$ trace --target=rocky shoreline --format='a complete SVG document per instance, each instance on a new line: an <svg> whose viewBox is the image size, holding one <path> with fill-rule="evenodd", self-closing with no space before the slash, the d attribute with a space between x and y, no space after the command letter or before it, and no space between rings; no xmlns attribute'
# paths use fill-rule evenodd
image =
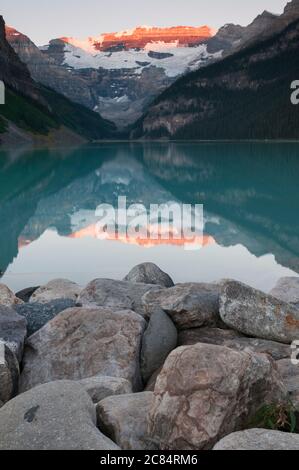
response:
<svg viewBox="0 0 299 470"><path fill-rule="evenodd" d="M14 295L6 285L0 284L0 422L0 449L151 450L299 450L299 366L291 361L291 344L299 339L299 278L283 278L269 295L231 279L212 284L198 283L175 284L169 276L150 262L135 267L122 281L96 279L83 288L68 280L53 280L44 286L28 288Z"/></svg>

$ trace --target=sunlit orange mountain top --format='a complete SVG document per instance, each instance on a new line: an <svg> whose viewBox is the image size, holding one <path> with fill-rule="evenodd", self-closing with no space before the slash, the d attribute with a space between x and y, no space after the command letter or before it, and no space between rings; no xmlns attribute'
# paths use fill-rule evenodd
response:
<svg viewBox="0 0 299 470"><path fill-rule="evenodd" d="M179 238L175 238L175 234L168 231L164 234L160 232L161 237L157 238L150 238L142 239L136 235L128 234L118 234L106 232L101 234L101 239L109 241L116 241L131 245L136 245L147 248L163 245L179 246L194 245L202 246L212 245L216 243L215 239L211 235L195 236L192 238L185 238L182 236ZM78 239L87 237L98 238L98 231L96 225L93 224L68 236L69 238ZM164 239L162 235L166 236Z"/></svg>
<svg viewBox="0 0 299 470"><path fill-rule="evenodd" d="M152 238L142 239L137 236L133 236L132 234L120 234L105 232L101 232L101 240L112 241L130 245L135 245L146 248L150 248L156 246L165 245L181 247L194 245L202 247L216 244L216 240L212 236L205 234L202 236L195 236L192 238L184 238L183 236L179 238L175 238L174 234L168 232L163 234L168 236L167 238L159 237L158 239ZM71 239L82 239L87 237L96 238L100 238L96 224L92 224L76 232L69 234L67 237ZM18 248L20 249L25 247L34 241L20 237L18 241Z"/></svg>
<svg viewBox="0 0 299 470"><path fill-rule="evenodd" d="M114 48L118 48L126 50L131 49L143 49L147 44L160 42L163 43L172 43L176 46L195 46L204 42L216 34L217 31L206 25L201 27L183 26L179 26L163 28L140 26L131 30L127 30L115 33L105 33L97 37L90 37L85 40L80 40L69 37L64 37L60 39L63 41L86 50L94 49L104 51L110 50Z"/></svg>

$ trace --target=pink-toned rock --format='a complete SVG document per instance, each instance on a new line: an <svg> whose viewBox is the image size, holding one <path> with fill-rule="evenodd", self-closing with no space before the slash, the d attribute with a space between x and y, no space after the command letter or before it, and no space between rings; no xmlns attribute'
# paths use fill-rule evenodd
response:
<svg viewBox="0 0 299 470"><path fill-rule="evenodd" d="M22 304L24 303L21 299L17 298L14 294L6 285L2 284L0 284L0 305L2 306L11 307L18 304Z"/></svg>
<svg viewBox="0 0 299 470"><path fill-rule="evenodd" d="M193 346L181 347L171 353L158 377L155 388L155 397L150 416L150 436L161 450L199 450L210 449L223 437L231 433L245 428L262 404L280 402L286 400L287 392L272 361L266 355L249 352L240 352L224 347L199 343Z"/></svg>

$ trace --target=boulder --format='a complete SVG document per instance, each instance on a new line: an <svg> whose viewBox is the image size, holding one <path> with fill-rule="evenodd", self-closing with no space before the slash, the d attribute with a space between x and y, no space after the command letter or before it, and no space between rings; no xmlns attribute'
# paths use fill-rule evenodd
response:
<svg viewBox="0 0 299 470"><path fill-rule="evenodd" d="M37 387L13 399L0 409L0 450L119 450L117 446L96 428L96 415L93 403L83 387L76 383L68 381L58 381Z"/></svg>
<svg viewBox="0 0 299 470"><path fill-rule="evenodd" d="M174 283L168 274L162 271L158 266L153 263L142 263L142 264L135 266L128 274L124 279L124 281L128 281L134 283L141 283L153 285L157 285L162 286L166 288L173 287Z"/></svg>
<svg viewBox="0 0 299 470"><path fill-rule="evenodd" d="M134 392L141 389L140 361L141 340L146 324L145 320L141 316L130 310L116 311L106 308L89 309L81 308L72 308L61 313L48 323L40 330L27 339L23 363L23 371L21 375L20 388L24 391L43 383L64 379L79 380L99 375L123 378L129 380L132 384Z"/></svg>
<svg viewBox="0 0 299 470"><path fill-rule="evenodd" d="M162 369L162 367L159 368L159 369L155 371L149 379L144 390L145 391L154 391L156 383L158 376L160 373Z"/></svg>
<svg viewBox="0 0 299 470"><path fill-rule="evenodd" d="M164 311L158 308L151 314L148 326L143 336L141 355L141 370L143 379L145 383L147 382L154 372L162 366L170 352L177 346L177 331L172 321Z"/></svg>
<svg viewBox="0 0 299 470"><path fill-rule="evenodd" d="M98 427L103 433L109 437L124 450L153 450L154 447L148 434L148 417L151 407L153 399L153 392L144 392L142 393L110 397L103 400L96 406Z"/></svg>
<svg viewBox="0 0 299 470"><path fill-rule="evenodd" d="M294 304L299 306L299 277L284 277L279 280L274 288L270 291L270 295L271 295L285 302Z"/></svg>
<svg viewBox="0 0 299 470"><path fill-rule="evenodd" d="M47 323L56 316L64 310L75 306L75 301L70 299L58 299L52 301L48 303L27 303L20 305L14 307L17 313L25 318L27 322L27 335L30 336L43 327Z"/></svg>
<svg viewBox="0 0 299 470"><path fill-rule="evenodd" d="M24 345L24 341L27 333L26 326L26 320L22 316L18 315L14 309L6 307L0 305L0 338L12 351L15 354L19 361L21 361L23 352Z"/></svg>
<svg viewBox="0 0 299 470"><path fill-rule="evenodd" d="M214 450L225 451L229 450L240 451L258 451L299 450L299 435L277 431L275 431L264 429L252 429L233 433L225 437L215 445Z"/></svg>
<svg viewBox="0 0 299 470"><path fill-rule="evenodd" d="M299 338L299 308L245 285L236 281L227 281L223 283L220 300L220 314L223 321L227 326L249 336L280 342L288 344Z"/></svg>
<svg viewBox="0 0 299 470"><path fill-rule="evenodd" d="M249 338L244 336L233 330L226 330L215 328L209 328L207 327L181 331L179 335L179 346L191 345L198 343L204 343L225 346L238 351L247 350L248 348L257 353L262 353L269 354L275 360L285 359L290 357L290 349L289 345L271 341L255 338Z"/></svg>
<svg viewBox="0 0 299 470"><path fill-rule="evenodd" d="M291 359L283 359L277 362L278 370L288 391L290 395L291 400L299 412L299 365L292 364Z"/></svg>
<svg viewBox="0 0 299 470"><path fill-rule="evenodd" d="M224 347L199 343L195 345L178 348L169 355L157 380L154 393L155 397L150 414L150 433L151 437L161 450L205 450L210 449L224 436L238 430L244 429L255 415L262 404L281 402L287 401L287 392L280 379L273 362L268 356L245 351L240 352Z"/></svg>
<svg viewBox="0 0 299 470"><path fill-rule="evenodd" d="M100 376L96 376L79 381L91 398L94 403L97 403L106 398L111 396L118 395L132 394L132 387L131 383L127 380L120 378L114 377Z"/></svg>
<svg viewBox="0 0 299 470"><path fill-rule="evenodd" d="M36 286L38 287L32 287L26 288L20 291L15 294L17 298L18 298L24 302L29 302L30 299L32 295L40 286Z"/></svg>
<svg viewBox="0 0 299 470"><path fill-rule="evenodd" d="M15 355L5 344L5 343L0 341L0 408L8 401L16 395L18 391L19 371L19 366L18 361Z"/></svg>
<svg viewBox="0 0 299 470"><path fill-rule="evenodd" d="M17 304L22 304L23 302L21 299L17 298L14 294L6 285L2 284L0 284L0 306L9 307L11 307Z"/></svg>
<svg viewBox="0 0 299 470"><path fill-rule="evenodd" d="M220 320L219 313L219 299L220 287L216 284L191 283L179 284L172 288L155 291L149 291L143 298L143 302L147 316L158 307L162 308L172 319L176 326L179 330L207 326L214 326L218 325Z"/></svg>
<svg viewBox="0 0 299 470"><path fill-rule="evenodd" d="M38 288L30 297L30 302L47 303L53 300L62 299L70 299L76 301L82 289L74 282L64 279L56 279L51 281L47 284Z"/></svg>
<svg viewBox="0 0 299 470"><path fill-rule="evenodd" d="M159 289L160 287L151 285L133 283L124 281L119 281L104 279L96 279L87 285L87 286L81 293L78 299L78 305L82 305L84 307L93 307L97 306L106 307L114 309L130 309L143 316L144 316L144 308L142 302L142 297L146 292Z"/></svg>
<svg viewBox="0 0 299 470"><path fill-rule="evenodd" d="M201 328L196 328L179 331L178 338L178 346L183 346L192 345L200 342L205 343L225 346L226 342L241 338L245 338L244 335L233 330L216 328L210 327L203 327Z"/></svg>

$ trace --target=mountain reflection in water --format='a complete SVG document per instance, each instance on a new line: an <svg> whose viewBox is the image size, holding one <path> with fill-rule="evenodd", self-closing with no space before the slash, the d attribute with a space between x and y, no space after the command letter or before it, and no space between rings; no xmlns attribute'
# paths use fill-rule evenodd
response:
<svg viewBox="0 0 299 470"><path fill-rule="evenodd" d="M295 143L207 143L197 144L154 143L134 144L117 143L66 150L42 150L0 151L0 271L6 273L1 280L16 289L66 274L78 282L85 283L94 276L121 278L135 264L146 260L156 262L179 282L186 280L216 280L220 277L237 277L241 280L265 289L271 288L274 281L282 275L295 275L299 270L299 193L298 188L299 166L299 145ZM116 239L112 234L105 242L95 238L95 208L102 203L108 203L116 207L118 196L127 196L127 204L142 203L147 207L172 200L187 204L204 204L205 227L202 251L190 253L183 251L184 240L129 240L125 237Z"/></svg>

